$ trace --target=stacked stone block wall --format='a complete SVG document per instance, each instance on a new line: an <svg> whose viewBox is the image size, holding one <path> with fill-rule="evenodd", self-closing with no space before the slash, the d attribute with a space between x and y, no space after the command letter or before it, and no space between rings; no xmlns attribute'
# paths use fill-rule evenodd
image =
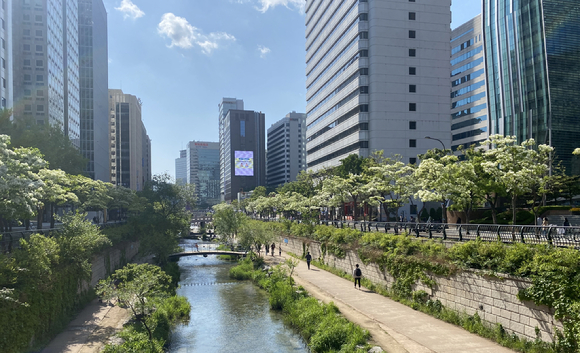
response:
<svg viewBox="0 0 580 353"><path fill-rule="evenodd" d="M531 282L526 279L506 275L492 276L487 276L471 271L462 271L449 277L431 276L437 284L432 288L419 283L413 289L426 291L432 300L438 300L447 308L472 315L476 313L484 320L493 324L500 323L507 331L516 333L518 336L532 340L536 339L536 327L538 328L543 341L550 342L554 340L555 327L562 331L562 324L553 318L554 310L544 306L538 306L530 302L522 302L516 297L520 290L530 286ZM365 278L378 285L382 285L390 288L395 279L389 274L381 270L377 264L371 263L365 265L359 257L356 251L347 251L345 258L340 258L327 254L323 261L328 265L352 275L356 264L359 264ZM314 260L322 260L322 251L319 243L303 238L286 237L282 240L283 250L302 256L304 248L311 253Z"/></svg>
<svg viewBox="0 0 580 353"><path fill-rule="evenodd" d="M93 258L91 278L90 282L84 282L78 292L88 290L89 286L94 289L99 280L106 278L116 270L135 258L139 250L139 242L132 242L119 245L113 248L108 249Z"/></svg>

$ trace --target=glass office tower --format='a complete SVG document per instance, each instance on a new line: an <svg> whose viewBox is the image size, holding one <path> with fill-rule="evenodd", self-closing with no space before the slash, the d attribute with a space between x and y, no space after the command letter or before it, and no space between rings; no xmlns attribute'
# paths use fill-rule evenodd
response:
<svg viewBox="0 0 580 353"><path fill-rule="evenodd" d="M556 158L561 160L569 173L580 173L572 167L572 150L579 145L580 127L580 95L578 91L580 84L580 2L576 0L530 0L526 1L514 0L483 0L483 20L488 88L489 111L492 134L516 135L519 141L533 138L539 143L552 145L555 149Z"/></svg>

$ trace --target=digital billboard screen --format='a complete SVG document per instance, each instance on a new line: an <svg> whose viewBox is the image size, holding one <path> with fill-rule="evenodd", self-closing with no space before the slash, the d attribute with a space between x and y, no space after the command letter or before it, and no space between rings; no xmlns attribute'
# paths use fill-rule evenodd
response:
<svg viewBox="0 0 580 353"><path fill-rule="evenodd" d="M253 151L235 151L235 176L254 176L253 159Z"/></svg>

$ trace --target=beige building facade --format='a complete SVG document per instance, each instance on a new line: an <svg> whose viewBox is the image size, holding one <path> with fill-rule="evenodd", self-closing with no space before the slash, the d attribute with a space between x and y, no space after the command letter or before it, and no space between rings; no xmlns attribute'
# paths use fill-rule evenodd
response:
<svg viewBox="0 0 580 353"><path fill-rule="evenodd" d="M142 106L140 99L133 95L125 94L120 89L109 89L110 147L110 179L111 183L138 191L142 190L145 184L151 180L151 141L142 120L141 110Z"/></svg>

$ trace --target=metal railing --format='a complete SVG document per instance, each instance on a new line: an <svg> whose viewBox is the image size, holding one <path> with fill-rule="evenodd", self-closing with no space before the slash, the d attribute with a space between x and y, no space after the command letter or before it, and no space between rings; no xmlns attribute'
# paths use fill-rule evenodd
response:
<svg viewBox="0 0 580 353"><path fill-rule="evenodd" d="M339 228L349 228L365 232L380 232L398 234L403 234L419 238L438 239L453 241L466 241L479 239L483 241L499 241L506 243L545 244L560 247L573 247L580 250L580 226L566 226L550 225L546 226L524 225L471 224L453 224L431 223L399 222L324 221L318 223Z"/></svg>
<svg viewBox="0 0 580 353"><path fill-rule="evenodd" d="M32 234L40 234L51 237L57 233L63 230L61 227L56 227L54 228L50 228L22 230L18 230L7 232L0 232L0 253L11 253L15 249L20 249L20 239L25 239L23 240L29 241ZM122 221L114 223L103 223L96 225L101 229L110 228L120 226L127 223L126 221Z"/></svg>

